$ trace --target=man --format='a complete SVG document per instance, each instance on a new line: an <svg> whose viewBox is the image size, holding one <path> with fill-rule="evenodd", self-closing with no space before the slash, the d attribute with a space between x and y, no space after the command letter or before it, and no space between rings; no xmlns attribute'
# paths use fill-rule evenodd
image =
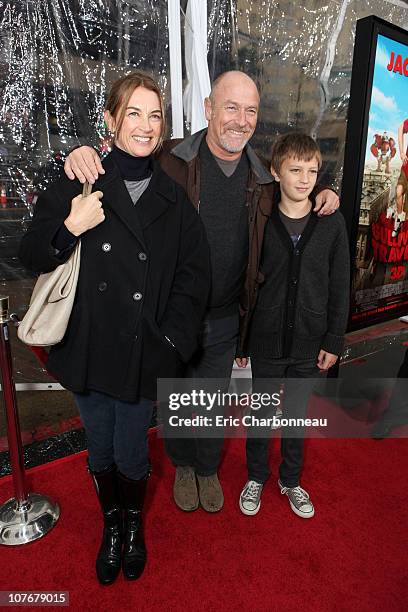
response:
<svg viewBox="0 0 408 612"><path fill-rule="evenodd" d="M190 199L204 222L210 247L212 271L212 290L205 320L202 347L188 367L186 376L193 378L223 378L227 390L237 346L239 327L239 304L241 296L241 341L245 339L248 322L256 300L259 266L264 228L270 215L273 196L273 178L248 143L256 128L260 99L256 85L249 76L239 71L229 71L218 77L214 83L209 97L204 102L208 128L184 139L165 142L158 159L164 170L185 188ZM194 511L200 504L208 512L218 512L223 506L223 493L217 474L223 443L223 438L206 439L197 437L189 439L166 439L166 450L176 469L173 493L177 506L185 511ZM69 177L93 182L102 170L98 154L90 147L81 147L70 154L65 163L65 171ZM338 196L330 190L323 190L318 197L316 207L322 215L334 212L338 206Z"/></svg>

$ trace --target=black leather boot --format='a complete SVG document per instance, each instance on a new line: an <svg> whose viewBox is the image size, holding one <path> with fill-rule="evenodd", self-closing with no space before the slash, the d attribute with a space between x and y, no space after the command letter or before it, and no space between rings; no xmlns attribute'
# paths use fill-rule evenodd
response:
<svg viewBox="0 0 408 612"><path fill-rule="evenodd" d="M119 574L121 566L122 536L122 527L121 512L118 494L118 487L116 466L112 466L100 472L94 472L90 470L96 489L102 509L104 521L104 526L102 540L96 561L96 571L99 582L103 585L108 585L113 583Z"/></svg>
<svg viewBox="0 0 408 612"><path fill-rule="evenodd" d="M141 513L143 508L147 484L148 474L144 479L138 480L131 480L118 472L118 480L121 500L124 513L124 547L122 568L125 578L129 580L136 580L142 575L146 562L147 554L144 539Z"/></svg>

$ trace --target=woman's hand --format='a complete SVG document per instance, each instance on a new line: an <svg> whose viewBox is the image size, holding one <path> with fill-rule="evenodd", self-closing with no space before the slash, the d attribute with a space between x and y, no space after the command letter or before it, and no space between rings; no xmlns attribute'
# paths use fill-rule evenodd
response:
<svg viewBox="0 0 408 612"><path fill-rule="evenodd" d="M246 368L249 360L248 357L244 357L240 358L236 358L235 361L238 367L241 368Z"/></svg>
<svg viewBox="0 0 408 612"><path fill-rule="evenodd" d="M73 235L78 236L95 227L104 221L105 217L102 205L101 199L103 195L102 191L97 191L85 197L81 195L76 196L72 201L71 206L71 212L64 222L65 226Z"/></svg>
<svg viewBox="0 0 408 612"><path fill-rule="evenodd" d="M338 356L323 350L320 350L318 357L317 365L320 370L325 371L326 371L335 364L338 358Z"/></svg>
<svg viewBox="0 0 408 612"><path fill-rule="evenodd" d="M334 213L338 209L340 204L338 195L333 191L329 189L324 189L315 197L316 203L314 211L318 211L318 215L321 216L328 215Z"/></svg>
<svg viewBox="0 0 408 612"><path fill-rule="evenodd" d="M68 156L65 161L64 168L65 173L69 179L73 180L76 177L81 183L85 183L87 180L91 185L97 180L99 174L104 174L105 170L103 169L99 155L92 147L86 146L82 146L73 150Z"/></svg>

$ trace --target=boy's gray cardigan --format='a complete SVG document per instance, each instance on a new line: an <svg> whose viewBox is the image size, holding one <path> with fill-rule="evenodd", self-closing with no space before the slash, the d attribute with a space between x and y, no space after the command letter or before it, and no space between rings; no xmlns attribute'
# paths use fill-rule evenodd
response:
<svg viewBox="0 0 408 612"><path fill-rule="evenodd" d="M306 226L295 248L280 217L277 204L275 205L265 231L261 271L265 278L260 287L256 306L251 325L249 341L249 354L272 358L292 357L298 359L316 359L321 348L338 356L342 352L349 311L350 271L349 246L344 218L340 212L329 216L318 217L313 211Z"/></svg>

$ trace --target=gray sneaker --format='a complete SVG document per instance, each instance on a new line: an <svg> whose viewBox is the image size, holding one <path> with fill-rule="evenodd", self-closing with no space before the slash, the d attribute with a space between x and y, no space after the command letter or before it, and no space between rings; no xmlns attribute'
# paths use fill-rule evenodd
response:
<svg viewBox="0 0 408 612"><path fill-rule="evenodd" d="M281 494L286 494L289 500L290 505L293 511L297 515L302 518L310 518L314 516L314 507L310 499L309 495L304 489L299 486L290 488L283 486L280 480L278 480L278 484L281 492Z"/></svg>
<svg viewBox="0 0 408 612"><path fill-rule="evenodd" d="M194 468L190 466L178 466L177 465L173 490L173 494L176 505L183 511L193 511L197 509L199 504L199 499Z"/></svg>
<svg viewBox="0 0 408 612"><path fill-rule="evenodd" d="M257 514L260 509L261 503L261 496L263 485L253 480L249 480L245 485L240 495L239 504L240 509L243 514L251 516Z"/></svg>
<svg viewBox="0 0 408 612"><path fill-rule="evenodd" d="M222 488L216 473L209 476L203 476L197 475L200 503L203 509L208 512L217 512L221 510L224 504L224 498Z"/></svg>

